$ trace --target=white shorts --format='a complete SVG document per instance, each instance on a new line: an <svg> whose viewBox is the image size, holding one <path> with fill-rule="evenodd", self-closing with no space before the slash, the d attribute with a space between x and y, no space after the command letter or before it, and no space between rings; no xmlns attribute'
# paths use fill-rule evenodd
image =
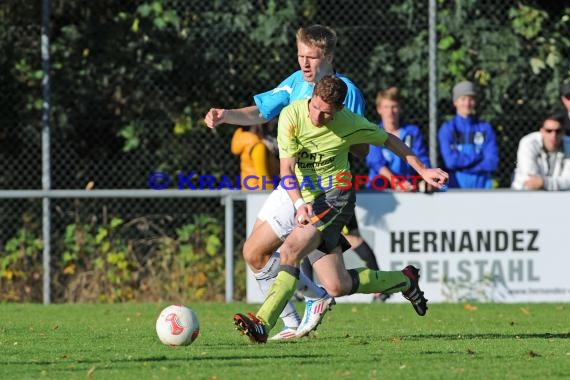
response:
<svg viewBox="0 0 570 380"><path fill-rule="evenodd" d="M292 231L295 226L294 218L295 216L295 208L286 190L281 185L277 189L273 190L263 205L257 216L257 218L268 223L280 240L284 241L286 238Z"/></svg>

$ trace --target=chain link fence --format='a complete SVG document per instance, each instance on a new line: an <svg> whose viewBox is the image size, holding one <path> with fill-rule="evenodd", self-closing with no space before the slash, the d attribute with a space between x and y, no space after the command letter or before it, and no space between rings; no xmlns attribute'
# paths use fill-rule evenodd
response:
<svg viewBox="0 0 570 380"><path fill-rule="evenodd" d="M366 116L374 122L380 120L373 107L377 91L398 85L404 98L403 111L405 119L418 125L427 139L429 122L428 107L428 3L408 0L386 1L256 1L142 0L89 2L50 0L51 184L53 189L148 189L147 179L152 172L162 171L174 179L178 172L233 176L239 174L239 161L229 150L233 126L219 126L214 132L204 127L202 118L210 107L239 107L252 104L252 95L272 88L297 68L295 34L299 26L317 23L334 27L340 40L335 57L336 69L350 77L362 89L367 103ZM570 66L560 58L569 55L568 38L556 39L567 29L570 12L561 3L497 1L437 1L438 38L437 85L438 126L454 112L450 96L452 85L463 78L477 82L481 89L479 114L491 122L497 132L501 159L496 176L498 187L508 187L515 164L517 141L525 134L534 130L548 111L559 106L557 86L569 73ZM42 189L41 139L42 82L41 59L41 2L6 1L0 7L0 159L3 163L0 190ZM198 214L211 215L223 221L223 207L216 200L195 199L161 200L53 200L52 261L60 263L66 250L66 233L73 224L119 218L125 222L154 220L153 226L133 239L133 253L143 262L157 237L171 235ZM7 243L26 243L18 234L23 228L35 237L41 237L41 201L3 198L0 202L0 250L6 258L15 248ZM245 235L245 207L237 202L234 227L238 244ZM65 280L56 278L56 299L64 300ZM353 162L355 173L367 174L363 162Z"/></svg>

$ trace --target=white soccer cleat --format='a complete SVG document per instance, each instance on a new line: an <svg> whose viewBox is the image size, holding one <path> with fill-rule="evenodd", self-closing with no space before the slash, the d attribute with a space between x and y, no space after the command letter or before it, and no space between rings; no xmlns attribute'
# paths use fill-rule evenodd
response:
<svg viewBox="0 0 570 380"><path fill-rule="evenodd" d="M297 334L297 330L293 328L288 327L284 327L281 331L269 339L270 340L276 341L281 340L286 340L293 339L297 337L296 332Z"/></svg>
<svg viewBox="0 0 570 380"><path fill-rule="evenodd" d="M326 312L336 303L333 297L327 294L321 298L308 300L305 302L305 311L300 326L297 328L296 337L300 338L308 335L312 331L316 330L317 326L321 323Z"/></svg>

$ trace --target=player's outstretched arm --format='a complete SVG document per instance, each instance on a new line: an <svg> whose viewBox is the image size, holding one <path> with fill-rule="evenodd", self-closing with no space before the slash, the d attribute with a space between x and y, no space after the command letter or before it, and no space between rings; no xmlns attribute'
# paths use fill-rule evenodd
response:
<svg viewBox="0 0 570 380"><path fill-rule="evenodd" d="M229 109L211 108L206 115L204 119L208 128L214 128L218 125L223 123L241 126L247 126L266 123L267 121L260 114L256 105L236 109Z"/></svg>
<svg viewBox="0 0 570 380"><path fill-rule="evenodd" d="M357 145L352 145L350 148L350 153L361 159L365 159L369 152L369 145L367 144L355 144Z"/></svg>
<svg viewBox="0 0 570 380"><path fill-rule="evenodd" d="M448 173L438 168L427 168L416 155L412 152L410 148L398 138L388 133L388 138L384 144L384 146L392 151L409 164L429 184L439 189L448 182Z"/></svg>

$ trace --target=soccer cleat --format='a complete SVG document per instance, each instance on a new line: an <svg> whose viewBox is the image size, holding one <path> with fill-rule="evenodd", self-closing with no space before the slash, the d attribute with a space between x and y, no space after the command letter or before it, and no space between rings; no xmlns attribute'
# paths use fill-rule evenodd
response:
<svg viewBox="0 0 570 380"><path fill-rule="evenodd" d="M418 315L423 316L427 313L428 308L427 304L428 300L424 297L424 293L419 287L418 281L420 277L419 274L419 269L411 265L409 265L401 271L405 276L409 278L410 282L410 286L408 290L402 293L405 298L410 301L415 310Z"/></svg>
<svg viewBox="0 0 570 380"><path fill-rule="evenodd" d="M289 327L284 327L281 331L269 339L274 341L281 340L287 340L291 339L296 338L296 335L297 329Z"/></svg>
<svg viewBox="0 0 570 380"><path fill-rule="evenodd" d="M297 329L297 333L296 335L298 338L306 336L312 331L316 330L317 326L321 323L326 312L331 309L335 302L334 298L327 294L325 294L322 298L314 299L306 301L304 314L301 323Z"/></svg>
<svg viewBox="0 0 570 380"><path fill-rule="evenodd" d="M251 313L247 313L247 316L242 314L235 314L233 318L237 330L243 335L248 336L251 341L255 343L266 343L268 336L266 327L261 320Z"/></svg>

